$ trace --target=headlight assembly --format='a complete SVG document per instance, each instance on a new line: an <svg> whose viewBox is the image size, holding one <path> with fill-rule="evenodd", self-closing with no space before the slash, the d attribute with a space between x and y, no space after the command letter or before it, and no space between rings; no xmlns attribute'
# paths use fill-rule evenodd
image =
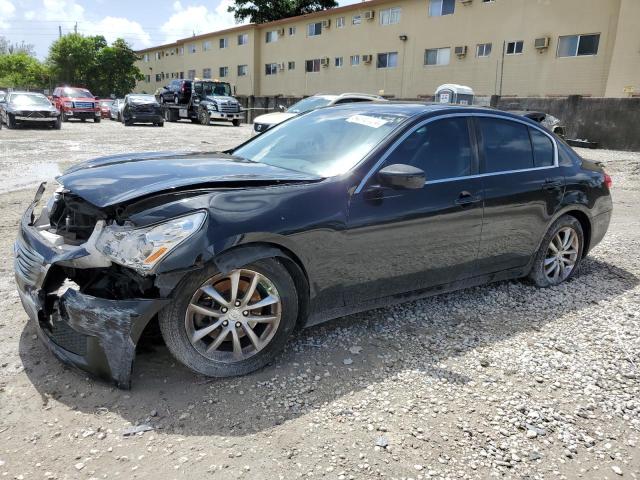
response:
<svg viewBox="0 0 640 480"><path fill-rule="evenodd" d="M144 272L149 272L176 247L200 229L206 218L206 212L200 212L177 218L148 227L136 228L114 225L106 226L100 234L96 242L96 248L114 262Z"/></svg>
<svg viewBox="0 0 640 480"><path fill-rule="evenodd" d="M209 110L216 111L217 111L217 105L213 104L208 104L207 106Z"/></svg>

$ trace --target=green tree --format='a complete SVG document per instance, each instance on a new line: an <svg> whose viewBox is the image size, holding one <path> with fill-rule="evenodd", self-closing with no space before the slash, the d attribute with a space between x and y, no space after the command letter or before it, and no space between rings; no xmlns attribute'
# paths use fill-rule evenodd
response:
<svg viewBox="0 0 640 480"><path fill-rule="evenodd" d="M279 20L285 18L307 14L336 7L339 4L334 0L235 0L234 4L228 8L228 12L233 13L236 21L241 22L248 18L251 23L262 23Z"/></svg>
<svg viewBox="0 0 640 480"><path fill-rule="evenodd" d="M48 86L49 80L49 73L46 66L27 53L23 52L18 53L4 54L0 54L0 85L5 87L18 88L43 88Z"/></svg>
<svg viewBox="0 0 640 480"><path fill-rule="evenodd" d="M142 79L143 75L135 64L139 58L124 39L116 39L110 47L103 36L84 36L80 34L72 33L62 37L51 45L49 52L48 61L52 74L59 83L65 83L70 85L85 86L96 96L106 97L112 94L122 96L128 93L134 88L137 81Z"/></svg>

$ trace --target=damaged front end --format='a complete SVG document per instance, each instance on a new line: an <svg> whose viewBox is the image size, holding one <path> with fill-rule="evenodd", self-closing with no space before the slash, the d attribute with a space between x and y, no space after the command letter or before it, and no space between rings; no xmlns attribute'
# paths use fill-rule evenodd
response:
<svg viewBox="0 0 640 480"><path fill-rule="evenodd" d="M200 212L145 228L135 227L117 218L118 211L98 208L70 192L59 188L44 207L37 211L44 191L44 183L21 220L20 230L15 245L15 276L19 294L24 308L36 326L40 337L53 353L65 362L99 377L113 381L119 388L129 388L136 345L145 327L169 301L166 277L156 274L156 266L173 248L202 227L206 216ZM181 280L181 275L171 274L172 285Z"/></svg>

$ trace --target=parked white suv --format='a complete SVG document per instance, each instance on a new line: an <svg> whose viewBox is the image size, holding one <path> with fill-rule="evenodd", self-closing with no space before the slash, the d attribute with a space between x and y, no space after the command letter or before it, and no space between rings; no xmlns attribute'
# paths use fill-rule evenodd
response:
<svg viewBox="0 0 640 480"><path fill-rule="evenodd" d="M383 97L376 95L357 93L344 93L339 95L329 94L318 94L305 98L286 109L282 106L280 106L281 111L262 115L254 118L254 133L258 134L262 133L273 126L299 114L319 108L333 105L358 102L372 102L387 101Z"/></svg>

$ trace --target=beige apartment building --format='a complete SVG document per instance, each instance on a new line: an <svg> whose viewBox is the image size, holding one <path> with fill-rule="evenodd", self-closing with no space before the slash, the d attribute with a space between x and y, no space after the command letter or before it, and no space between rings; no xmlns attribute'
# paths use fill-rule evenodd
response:
<svg viewBox="0 0 640 480"><path fill-rule="evenodd" d="M593 96L622 97L640 93L640 0L370 0L348 6L259 25L249 24L179 40L174 43L141 50L139 66L146 77L137 87L137 91L152 92L176 78L222 78L235 86L239 95L294 96L351 91L382 94L399 98L430 97L443 82L470 85L478 95L559 96L574 94Z"/></svg>

